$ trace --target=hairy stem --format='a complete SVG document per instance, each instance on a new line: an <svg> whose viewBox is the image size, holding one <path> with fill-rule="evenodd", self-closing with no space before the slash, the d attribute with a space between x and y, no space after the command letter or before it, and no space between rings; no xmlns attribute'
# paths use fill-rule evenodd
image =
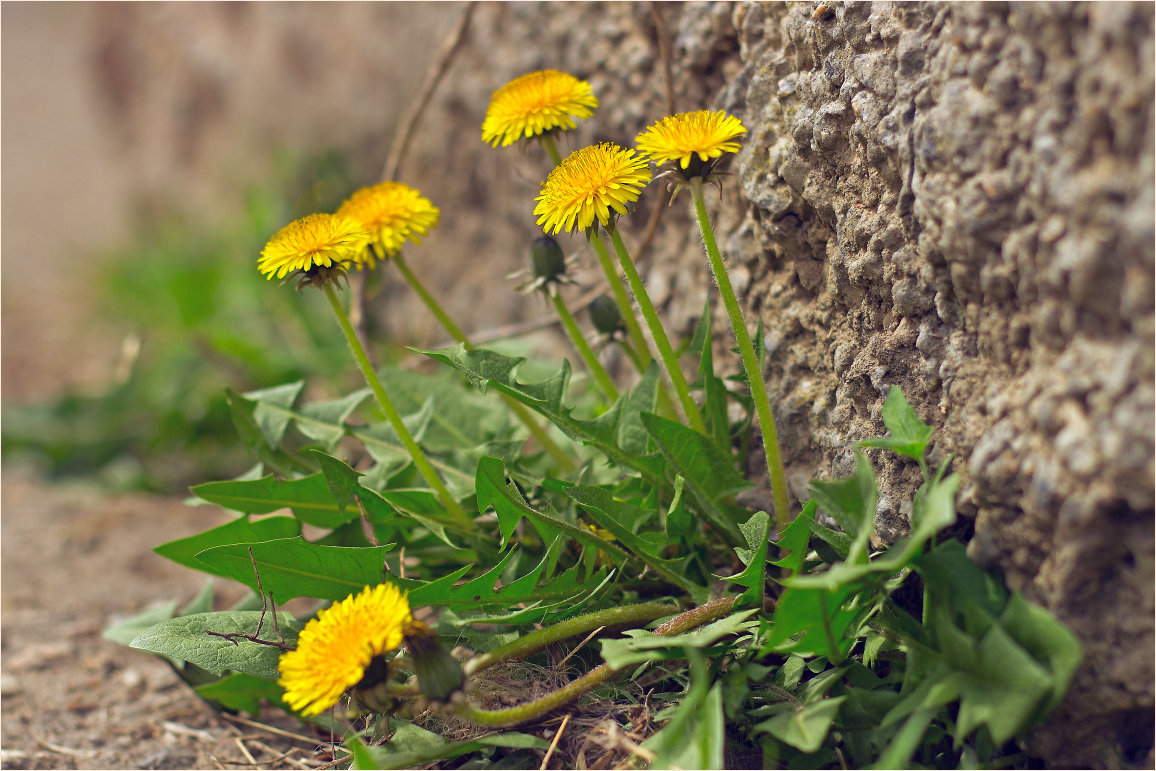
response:
<svg viewBox="0 0 1156 771"><path fill-rule="evenodd" d="M467 532L474 532L477 526L453 497L437 474L422 450L405 426L375 371L342 306L331 283L324 283L324 292L335 314L352 352L383 413L409 453L417 469L433 490L455 524Z"/></svg>
<svg viewBox="0 0 1156 771"><path fill-rule="evenodd" d="M463 344L468 348L472 347L468 337L453 321L410 269L399 253L391 258L407 282L448 333L458 342ZM533 417L530 411L507 394L501 393L500 397L534 437L542 448L548 453L563 470L572 471L575 467L573 462Z"/></svg>
<svg viewBox="0 0 1156 771"><path fill-rule="evenodd" d="M577 351L611 403L617 400L619 393L612 380L587 342L560 294L553 291L551 298L556 311L566 331L570 337Z"/></svg>
<svg viewBox="0 0 1156 771"><path fill-rule="evenodd" d="M790 506L779 440L762 370L744 320L742 312L719 251L705 206L702 179L695 177L690 182L690 189L709 262L729 317L747 376L763 441L775 508L776 521L779 533L783 532L790 520Z"/></svg>
<svg viewBox="0 0 1156 771"><path fill-rule="evenodd" d="M620 671L605 663L565 686L537 700L515 707L498 710L482 710L465 700L455 707L462 717L478 725L489 727L509 727L537 719L554 710L567 704L598 685L608 680ZM679 634L724 616L733 608L736 598L731 597L716 600L686 612L659 627L654 634L666 636Z"/></svg>
<svg viewBox="0 0 1156 771"><path fill-rule="evenodd" d="M632 292L647 323L689 425L700 433L706 434L706 428L697 406L690 394L689 387L663 326L616 227L610 230L611 240Z"/></svg>

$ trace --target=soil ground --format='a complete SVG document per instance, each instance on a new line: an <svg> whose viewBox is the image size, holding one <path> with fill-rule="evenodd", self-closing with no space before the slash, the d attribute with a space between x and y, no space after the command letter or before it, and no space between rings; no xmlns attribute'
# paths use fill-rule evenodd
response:
<svg viewBox="0 0 1156 771"><path fill-rule="evenodd" d="M0 767L14 769L212 768L313 767L328 760L323 739L301 735L308 730L275 710L261 716L267 727L246 724L215 713L160 659L102 639L101 631L111 620L139 612L158 600L178 599L185 603L197 594L203 578L152 553L151 548L168 539L190 535L222 522L227 515L209 508L192 508L171 499L142 495L110 495L82 486L52 486L11 468L5 474L0 503L3 507L2 576L2 707Z"/></svg>

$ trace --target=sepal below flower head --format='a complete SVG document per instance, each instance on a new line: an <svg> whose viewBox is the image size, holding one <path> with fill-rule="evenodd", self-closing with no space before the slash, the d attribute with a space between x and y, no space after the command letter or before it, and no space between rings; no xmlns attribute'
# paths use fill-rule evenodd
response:
<svg viewBox="0 0 1156 771"><path fill-rule="evenodd" d="M413 662L417 677L418 685L423 695L435 702L448 702L453 695L462 689L464 682L464 675L460 664L444 647L434 631L420 621L413 621L405 631L405 643Z"/></svg>

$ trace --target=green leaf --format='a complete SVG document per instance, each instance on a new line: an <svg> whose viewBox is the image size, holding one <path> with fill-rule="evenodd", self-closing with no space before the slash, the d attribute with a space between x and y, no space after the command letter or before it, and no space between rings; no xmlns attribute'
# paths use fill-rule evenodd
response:
<svg viewBox="0 0 1156 771"><path fill-rule="evenodd" d="M301 523L290 517L273 517L251 521L246 516L220 526L189 537L172 541L154 548L154 552L181 565L202 571L213 572L207 570L207 566L196 559L197 554L209 548L231 544L259 542L290 538L301 534Z"/></svg>
<svg viewBox="0 0 1156 771"><path fill-rule="evenodd" d="M278 685L270 680L239 672L235 672L215 682L199 686L194 689L202 698L215 702L228 709L248 713L254 718L259 717L262 700L291 711L282 699L283 689ZM242 641L242 645L252 644Z"/></svg>
<svg viewBox="0 0 1156 771"><path fill-rule="evenodd" d="M239 436L246 447L263 465L276 473L286 477L301 473L311 473L315 471L294 455L276 447L270 447L265 434L255 415L259 403L246 398L226 387L225 391L232 419Z"/></svg>
<svg viewBox="0 0 1156 771"><path fill-rule="evenodd" d="M1042 710L1045 715L1057 706L1065 693L1083 656L1082 647L1078 638L1044 608L1027 601L1018 593L1013 593L999 621L1001 625L1016 642L1037 661L1049 669L1052 675L1051 693Z"/></svg>
<svg viewBox="0 0 1156 771"><path fill-rule="evenodd" d="M734 506L727 507L724 502L736 493L753 486L737 470L732 459L718 450L707 437L680 423L649 413L642 413L643 423L677 473L683 476L700 509L710 522L734 544L742 543L742 536L734 517Z"/></svg>
<svg viewBox="0 0 1156 771"><path fill-rule="evenodd" d="M156 625L173 617L179 603L175 600L156 605L130 617L111 623L102 631L102 637L112 642L127 646L142 633Z"/></svg>
<svg viewBox="0 0 1156 771"><path fill-rule="evenodd" d="M365 755L372 760L374 769L405 769L421 767L439 760L454 758L490 747L544 750L550 748L547 741L530 735L512 732L493 734L470 741L448 742L440 736L407 722L398 721L396 731L388 743L363 748ZM355 768L363 768L359 761ZM359 750L358 758L364 757Z"/></svg>
<svg viewBox="0 0 1156 771"><path fill-rule="evenodd" d="M613 534L617 540L664 579L687 592L695 603L700 604L709 600L709 588L695 583L684 574L690 558L690 555L677 559L664 559L659 554L659 550L631 530L630 523L641 518L642 512L640 508L624 501L616 500L609 491L599 487L575 485L566 489L567 495L582 507L599 526Z"/></svg>
<svg viewBox="0 0 1156 771"><path fill-rule="evenodd" d="M804 505L802 510L781 533L776 545L781 551L788 555L770 563L782 569L787 577L801 572L806 556L811 531L809 525L813 520L818 505L811 499Z"/></svg>
<svg viewBox="0 0 1156 771"><path fill-rule="evenodd" d="M768 542L770 531L770 518L766 512L757 512L746 522L739 526L748 545L747 549L735 548L736 554L746 567L741 573L728 577L718 577L747 588L741 596L740 605L762 610L765 591L766 569Z"/></svg>
<svg viewBox="0 0 1156 771"><path fill-rule="evenodd" d="M290 384L243 393L244 398L257 403L253 416L269 447L274 449L280 446L289 422L288 417L284 414L286 409L292 406L304 386L304 381L300 380Z"/></svg>
<svg viewBox="0 0 1156 771"><path fill-rule="evenodd" d="M841 696L836 698L824 699L815 703L797 706L754 726L754 732L765 732L805 753L814 753L819 749L826 737L842 703L847 697Z"/></svg>
<svg viewBox="0 0 1156 771"><path fill-rule="evenodd" d="M731 452L731 439L727 414L727 393L724 382L714 375L712 338L711 329L710 301L709 294L704 304L704 310L695 328L689 348L690 352L699 354L698 378L692 386L701 390L704 395L702 410L703 418L717 449L728 456Z"/></svg>
<svg viewBox="0 0 1156 771"><path fill-rule="evenodd" d="M232 510L252 514L267 514L288 507L297 518L304 523L328 529L333 529L355 517L356 511L345 512L335 499L324 474L318 473L300 479L280 480L271 475L258 480L212 482L194 486L191 490L199 498Z"/></svg>
<svg viewBox="0 0 1156 771"><path fill-rule="evenodd" d="M687 541L695 531L695 521L686 504L684 496L685 480L681 475L676 475L674 483L674 495L666 516L666 530L668 537L674 541Z"/></svg>
<svg viewBox="0 0 1156 771"><path fill-rule="evenodd" d="M602 551L620 563L629 557L627 552L615 544L600 537L591 531L538 511L529 506L512 482L507 482L505 465L499 458L484 458L478 463L476 487L479 511L483 512L492 507L498 515L503 544L507 542L515 527L522 517L528 518L540 531L561 533Z"/></svg>
<svg viewBox="0 0 1156 771"><path fill-rule="evenodd" d="M602 640L602 656L611 667L618 669L647 661L676 658L684 658L685 650L709 648L726 637L747 635L757 628L759 622L747 620L760 609L751 609L732 614L699 629L676 635L658 635L642 629L627 630L622 638Z"/></svg>
<svg viewBox="0 0 1156 771"><path fill-rule="evenodd" d="M160 623L138 636L130 643L131 647L164 655L192 663L219 677L228 671L242 672L266 680L276 680L278 676L277 666L281 648L242 640L235 642L223 637L207 634L208 631L225 634L256 634L262 614L256 611L221 611L177 617ZM293 647L303 625L289 613L279 612L277 616L278 627L286 645ZM265 614L260 639L276 641L271 614Z"/></svg>
<svg viewBox="0 0 1156 771"><path fill-rule="evenodd" d="M332 498L336 502L339 514L344 515L346 507L360 488L359 478L365 475L353 469L346 463L318 450L311 450L311 453L318 462L321 468ZM354 512L350 519L356 518L358 512Z"/></svg>
<svg viewBox="0 0 1156 771"><path fill-rule="evenodd" d="M255 590L257 585L253 570L253 560L257 566L265 593L282 603L301 596L337 601L368 586L376 586L382 582L385 554L392 549L392 545L358 548L320 545L306 542L300 537L248 544L241 543L211 548L199 553L197 559L218 574L238 581ZM252 562L248 551L252 548Z"/></svg>
<svg viewBox="0 0 1156 771"><path fill-rule="evenodd" d="M647 392L637 396L633 391L621 396L607 415L593 421L580 420L572 415L572 409L561 404L570 376L570 364L564 359L559 370L549 379L540 383L526 384L516 381L515 372L524 361L525 357L510 357L483 349L467 349L461 344L455 347L432 351L417 351L457 369L477 388L484 392L492 386L546 417L571 439L596 447L618 466L635 470L656 487L665 485L660 459L627 451L620 444L621 439L631 443L636 441L629 426L632 419L627 406L650 396ZM645 378L639 386L649 391L649 381ZM625 420L625 429L618 426ZM623 407L617 405L625 399Z"/></svg>
<svg viewBox="0 0 1156 771"><path fill-rule="evenodd" d="M852 563L866 561L869 538L873 530L876 500L875 475L870 463L862 451L855 449L855 474L848 478L831 481L813 480L809 488L817 505L827 512L853 540L845 560Z"/></svg>
<svg viewBox="0 0 1156 771"><path fill-rule="evenodd" d="M371 393L370 388L362 388L344 397L329 401L307 403L297 412L289 411L288 416L294 420L297 427L304 435L322 444L331 453L347 432L345 422L349 416Z"/></svg>
<svg viewBox="0 0 1156 771"><path fill-rule="evenodd" d="M655 757L651 764L653 768L722 769L726 739L723 710L722 683L717 683L711 688L701 654L696 653L692 661L692 685L665 726L642 743L642 747L654 753Z"/></svg>
<svg viewBox="0 0 1156 771"><path fill-rule="evenodd" d="M885 448L919 461L922 457L934 429L921 421L907 402L901 389L892 385L882 408L882 417L891 437L887 438L870 439L858 443L863 447Z"/></svg>

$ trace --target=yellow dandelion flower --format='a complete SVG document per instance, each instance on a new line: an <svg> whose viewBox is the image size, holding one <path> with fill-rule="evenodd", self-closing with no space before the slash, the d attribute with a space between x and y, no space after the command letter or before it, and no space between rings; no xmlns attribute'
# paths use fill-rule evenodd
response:
<svg viewBox="0 0 1156 771"><path fill-rule="evenodd" d="M258 261L258 270L270 279L275 277L281 279L291 273L299 271L307 273L315 268L335 268L342 269L362 252L371 239L371 234L354 221L347 218L325 214L312 214L289 224L276 233L265 246Z"/></svg>
<svg viewBox="0 0 1156 771"><path fill-rule="evenodd" d="M686 170L695 156L704 164L727 153L737 152L741 147L734 139L747 132L739 119L721 110L714 112L703 110L694 112L676 114L662 119L636 137L637 149L657 164L678 160L682 169Z"/></svg>
<svg viewBox="0 0 1156 771"><path fill-rule="evenodd" d="M534 212L545 232L556 234L562 231L587 230L597 219L604 227L609 224L612 210L620 215L628 213L627 205L637 200L643 187L649 182L651 175L646 160L637 156L634 150L626 150L612 143L602 143L575 151L550 173L542 186Z"/></svg>
<svg viewBox="0 0 1156 771"><path fill-rule="evenodd" d="M417 244L439 222L439 211L428 199L421 196L418 191L402 183L388 181L358 190L339 207L336 216L343 216L359 224L372 234L372 244L379 250L378 255L392 256L397 254L407 239ZM365 249L362 254L362 260L370 269L376 265L374 249Z"/></svg>
<svg viewBox="0 0 1156 771"><path fill-rule="evenodd" d="M285 690L284 700L295 710L306 716L319 714L335 704L344 692L359 683L374 658L399 647L407 630L413 622L407 598L396 586L388 583L366 588L361 592L329 607L307 623L299 636L297 649L283 654L279 662L280 678L278 682Z"/></svg>
<svg viewBox="0 0 1156 771"><path fill-rule="evenodd" d="M575 118L584 119L591 116L598 103L588 82L579 80L571 75L553 69L529 73L513 80L493 93L482 128L482 140L494 146L507 146L524 137L530 138L558 128L569 130L575 128Z"/></svg>

